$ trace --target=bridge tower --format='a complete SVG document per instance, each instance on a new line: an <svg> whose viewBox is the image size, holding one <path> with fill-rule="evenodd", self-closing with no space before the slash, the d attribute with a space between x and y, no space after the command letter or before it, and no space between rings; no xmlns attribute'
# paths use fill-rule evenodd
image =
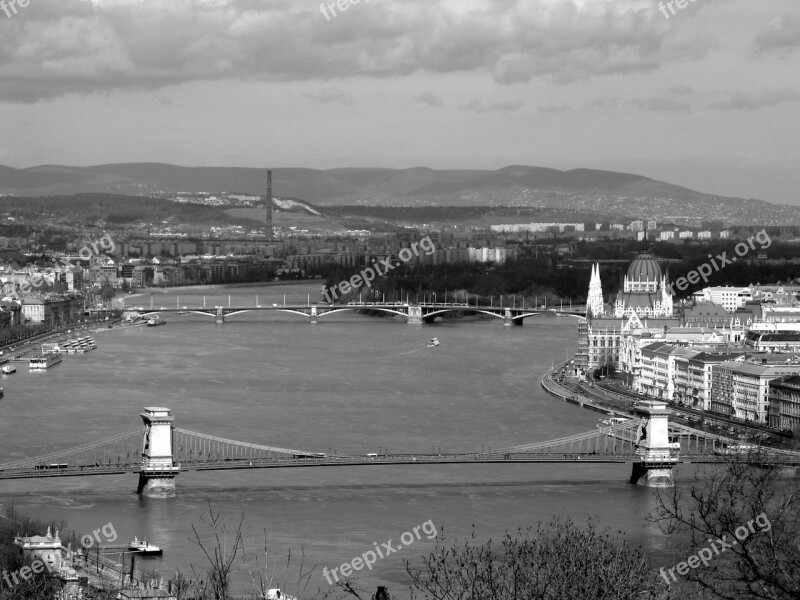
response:
<svg viewBox="0 0 800 600"><path fill-rule="evenodd" d="M142 464L137 492L147 497L162 498L174 497L176 493L175 488L175 478L180 471L180 465L175 465L173 461L172 436L172 423L174 419L168 408L158 407L146 407L140 415L144 421L145 429L143 441Z"/></svg>
<svg viewBox="0 0 800 600"><path fill-rule="evenodd" d="M672 487L674 484L672 472L673 467L678 461L678 450L670 447L668 427L668 412L666 403L658 400L645 400L638 403L634 408L639 417L645 419L645 423L636 430L637 455L641 460L634 462L630 479L631 484L639 484L651 487Z"/></svg>

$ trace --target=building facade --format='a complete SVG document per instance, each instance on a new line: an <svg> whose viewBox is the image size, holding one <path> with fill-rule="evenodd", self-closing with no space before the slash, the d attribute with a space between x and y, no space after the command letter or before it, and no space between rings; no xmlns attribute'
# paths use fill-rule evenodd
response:
<svg viewBox="0 0 800 600"><path fill-rule="evenodd" d="M769 387L769 426L782 431L800 431L800 376L785 376L770 382Z"/></svg>

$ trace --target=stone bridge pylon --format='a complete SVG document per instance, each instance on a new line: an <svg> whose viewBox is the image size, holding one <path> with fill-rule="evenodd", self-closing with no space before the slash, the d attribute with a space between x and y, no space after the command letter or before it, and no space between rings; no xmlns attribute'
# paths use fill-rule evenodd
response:
<svg viewBox="0 0 800 600"><path fill-rule="evenodd" d="M142 463L139 480L138 493L144 496L156 498L167 498L176 496L175 478L181 469L179 465L175 465L173 460L172 425L174 418L171 414L170 409L161 407L146 407L141 415L145 426L142 453Z"/></svg>
<svg viewBox="0 0 800 600"><path fill-rule="evenodd" d="M670 487L674 485L672 469L679 460L679 444L671 444L669 436L669 411L665 402L653 400L644 400L637 403L634 408L639 417L645 420L637 429L634 441L637 445L636 456L640 459L633 463L630 483L645 485L649 487Z"/></svg>

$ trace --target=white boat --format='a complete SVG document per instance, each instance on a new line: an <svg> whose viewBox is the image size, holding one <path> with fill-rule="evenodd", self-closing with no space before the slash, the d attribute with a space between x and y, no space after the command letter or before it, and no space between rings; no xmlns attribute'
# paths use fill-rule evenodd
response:
<svg viewBox="0 0 800 600"><path fill-rule="evenodd" d="M427 347L435 347L440 345L438 338L434 337L428 342Z"/></svg>
<svg viewBox="0 0 800 600"><path fill-rule="evenodd" d="M167 324L165 320L161 319L157 316L153 317L148 320L146 325L149 327L153 327L162 325Z"/></svg>
<svg viewBox="0 0 800 600"><path fill-rule="evenodd" d="M36 369L46 369L62 361L62 357L60 353L54 352L49 352L29 359L29 367L31 370Z"/></svg>
<svg viewBox="0 0 800 600"><path fill-rule="evenodd" d="M6 365L2 367L2 373L7 374L9 374L16 373L16 367L15 367L11 365Z"/></svg>
<svg viewBox="0 0 800 600"><path fill-rule="evenodd" d="M149 543L145 540L139 540L136 536L133 541L129 542L128 546L128 550L148 555L161 555L163 550L159 547Z"/></svg>
<svg viewBox="0 0 800 600"><path fill-rule="evenodd" d="M601 419L596 426L598 429L608 427L610 427L624 423L632 419L625 417L612 417L607 419Z"/></svg>

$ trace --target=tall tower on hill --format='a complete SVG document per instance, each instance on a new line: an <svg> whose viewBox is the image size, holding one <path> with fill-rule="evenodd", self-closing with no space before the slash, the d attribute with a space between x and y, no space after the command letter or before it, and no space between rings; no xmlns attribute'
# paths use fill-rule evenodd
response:
<svg viewBox="0 0 800 600"><path fill-rule="evenodd" d="M273 225L272 202L272 171L267 169L267 189L266 212L266 232L269 239L272 239L273 235Z"/></svg>

